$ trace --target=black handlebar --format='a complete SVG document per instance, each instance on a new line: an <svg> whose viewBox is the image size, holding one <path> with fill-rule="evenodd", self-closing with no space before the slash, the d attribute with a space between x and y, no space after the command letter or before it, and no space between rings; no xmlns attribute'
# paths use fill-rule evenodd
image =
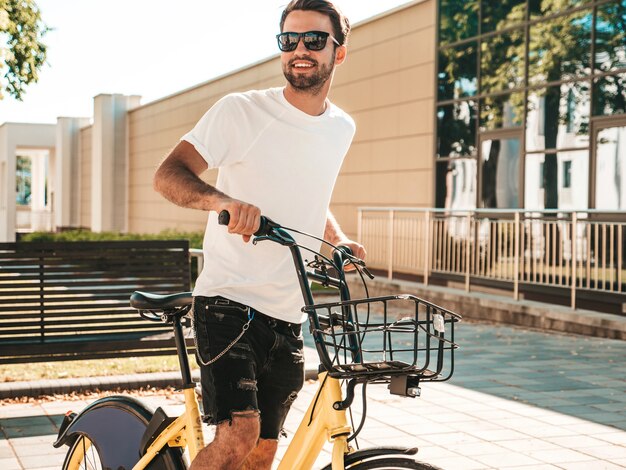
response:
<svg viewBox="0 0 626 470"><path fill-rule="evenodd" d="M256 237L269 235L275 227L278 227L278 225L270 219L264 216L260 216L260 226L258 230L254 234ZM218 223L221 225L228 225L230 221L230 213L226 210L222 210L218 216Z"/></svg>

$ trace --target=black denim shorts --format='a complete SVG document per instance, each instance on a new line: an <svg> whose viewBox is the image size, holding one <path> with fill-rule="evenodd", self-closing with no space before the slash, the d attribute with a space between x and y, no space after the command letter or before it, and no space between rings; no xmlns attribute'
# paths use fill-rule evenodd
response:
<svg viewBox="0 0 626 470"><path fill-rule="evenodd" d="M232 420L233 412L251 410L259 411L261 422L260 437L264 439L277 439L289 410L304 382L304 361L301 325L284 322L255 311L249 328L235 345L215 362L207 366L200 364L203 409L205 423L216 424ZM248 307L221 297L194 297L194 325L197 344L196 354L206 363L221 353L241 332L248 319Z"/></svg>

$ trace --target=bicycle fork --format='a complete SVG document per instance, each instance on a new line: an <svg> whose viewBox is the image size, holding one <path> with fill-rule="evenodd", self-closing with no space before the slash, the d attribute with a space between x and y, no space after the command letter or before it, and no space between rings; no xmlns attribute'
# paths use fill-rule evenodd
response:
<svg viewBox="0 0 626 470"><path fill-rule="evenodd" d="M304 416L277 470L288 470L295 469L306 470L311 469L324 445L327 440L333 443L332 462L332 470L344 470L344 456L349 450L347 439L352 430L347 421L345 410L336 410L332 405L342 401L341 385L338 379L327 377L327 373L323 372L319 376L320 385L315 397Z"/></svg>

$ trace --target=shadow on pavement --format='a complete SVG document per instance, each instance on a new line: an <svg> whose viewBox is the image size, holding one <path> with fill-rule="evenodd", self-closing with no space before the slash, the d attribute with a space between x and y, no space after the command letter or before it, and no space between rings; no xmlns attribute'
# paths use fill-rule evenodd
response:
<svg viewBox="0 0 626 470"><path fill-rule="evenodd" d="M454 333L461 347L455 355L455 373L450 382L454 385L551 410L626 431L626 364L623 360L626 355L626 341L541 332L515 327L462 322Z"/></svg>
<svg viewBox="0 0 626 470"><path fill-rule="evenodd" d="M58 433L59 425L63 419L64 415L39 416L16 417L0 419L0 440L5 439L10 439L28 437L52 435Z"/></svg>

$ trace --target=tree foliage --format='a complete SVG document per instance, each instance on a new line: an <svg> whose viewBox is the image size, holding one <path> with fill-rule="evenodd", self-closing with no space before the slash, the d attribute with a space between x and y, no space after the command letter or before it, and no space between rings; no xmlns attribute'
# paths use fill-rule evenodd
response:
<svg viewBox="0 0 626 470"><path fill-rule="evenodd" d="M5 92L17 99L21 100L28 84L38 82L38 74L46 59L46 47L42 40L48 29L41 19L40 12L34 0L0 0L0 99L3 98Z"/></svg>

